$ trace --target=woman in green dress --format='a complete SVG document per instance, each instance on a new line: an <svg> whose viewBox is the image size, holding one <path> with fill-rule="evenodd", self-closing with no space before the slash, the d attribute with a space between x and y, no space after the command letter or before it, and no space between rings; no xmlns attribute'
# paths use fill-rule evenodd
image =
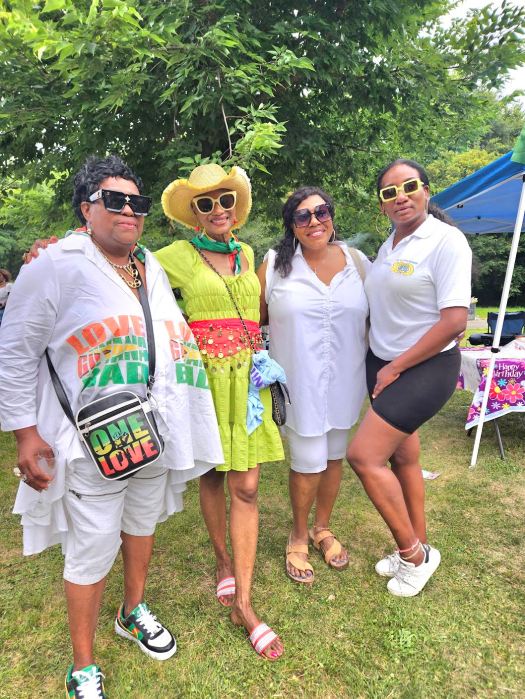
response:
<svg viewBox="0 0 525 699"><path fill-rule="evenodd" d="M245 224L251 207L251 189L248 177L242 169L234 166L228 175L219 165L210 164L196 167L187 179L176 180L167 187L162 197L164 211L168 217L197 231L192 241L176 241L155 253L173 286L181 291L189 324L202 353L215 405L224 455L224 463L200 478L201 508L216 555L217 597L221 604L231 608L232 623L246 627L255 650L268 659L275 660L283 654L283 644L277 635L257 618L251 604L251 587L258 535L257 494L260 462L283 460L283 450L278 430L271 417L271 397L267 388L260 393L264 409L262 423L250 434L246 422L252 347L260 345L259 320L260 285L254 270L254 256L251 247L237 241L231 230ZM225 479L230 497L229 528L232 556L228 552L226 541L227 519Z"/></svg>

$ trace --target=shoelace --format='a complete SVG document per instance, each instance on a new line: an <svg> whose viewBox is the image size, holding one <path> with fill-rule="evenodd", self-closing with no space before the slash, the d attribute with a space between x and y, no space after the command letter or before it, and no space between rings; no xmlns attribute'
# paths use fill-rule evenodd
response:
<svg viewBox="0 0 525 699"><path fill-rule="evenodd" d="M399 561L397 569L394 578L412 587L416 587L416 586L411 578L411 573L414 569L410 563L406 562L399 556Z"/></svg>
<svg viewBox="0 0 525 699"><path fill-rule="evenodd" d="M80 699L99 699L102 695L102 687L101 683L104 678L103 673L98 670L94 666L89 673L82 670L77 671L73 673L73 677L79 681L79 685L77 691Z"/></svg>
<svg viewBox="0 0 525 699"><path fill-rule="evenodd" d="M397 551L385 557L388 561L390 567L395 571L397 570L399 566L400 556L398 552Z"/></svg>
<svg viewBox="0 0 525 699"><path fill-rule="evenodd" d="M155 616L148 608L143 602L138 607L137 623L144 627L147 632L150 636L153 636L159 632L162 628L161 624L157 620Z"/></svg>

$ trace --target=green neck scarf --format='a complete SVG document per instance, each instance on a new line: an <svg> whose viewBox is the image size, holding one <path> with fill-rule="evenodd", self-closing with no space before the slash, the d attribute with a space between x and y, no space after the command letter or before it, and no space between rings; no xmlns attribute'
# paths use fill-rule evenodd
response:
<svg viewBox="0 0 525 699"><path fill-rule="evenodd" d="M241 261L240 254L242 249L240 244L231 234L228 242L220 242L214 240L205 234L201 234L194 237L190 242L198 248L204 250L226 254L229 256L231 269L235 276L241 273Z"/></svg>

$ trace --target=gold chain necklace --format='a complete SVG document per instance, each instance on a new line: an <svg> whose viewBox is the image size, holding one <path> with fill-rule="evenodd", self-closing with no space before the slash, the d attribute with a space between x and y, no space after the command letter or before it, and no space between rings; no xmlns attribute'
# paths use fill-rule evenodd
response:
<svg viewBox="0 0 525 699"><path fill-rule="evenodd" d="M95 245L104 258L108 262L121 278L130 288L135 289L141 286L142 282L131 252L129 254L129 259L127 263L123 265L120 265L111 261L102 250L99 245L95 243ZM130 280L122 274L119 270L125 271L131 278Z"/></svg>

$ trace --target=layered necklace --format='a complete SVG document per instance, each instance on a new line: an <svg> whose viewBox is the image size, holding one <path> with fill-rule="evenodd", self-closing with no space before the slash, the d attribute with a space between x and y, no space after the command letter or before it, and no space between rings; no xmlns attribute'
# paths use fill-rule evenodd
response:
<svg viewBox="0 0 525 699"><path fill-rule="evenodd" d="M124 282L132 289L136 289L142 285L142 281L140 276L131 251L130 250L128 261L126 264L122 265L112 262L106 255L97 243L94 244L105 259L117 273ZM124 271L128 276L123 275Z"/></svg>

